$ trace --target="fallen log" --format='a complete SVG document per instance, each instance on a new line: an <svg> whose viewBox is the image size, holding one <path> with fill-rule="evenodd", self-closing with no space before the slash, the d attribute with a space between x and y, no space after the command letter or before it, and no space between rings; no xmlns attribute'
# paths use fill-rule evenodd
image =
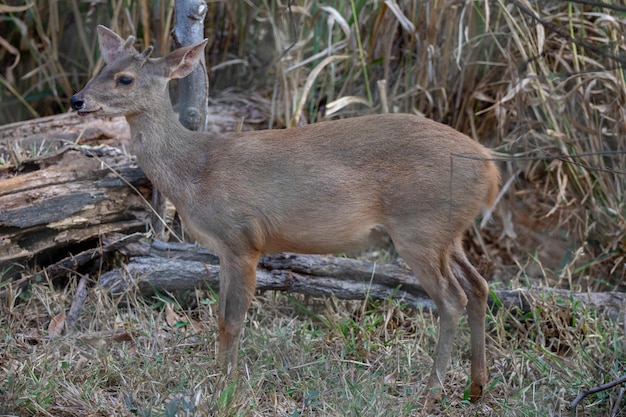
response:
<svg viewBox="0 0 626 417"><path fill-rule="evenodd" d="M29 261L38 258L40 262L54 250L58 253L70 252L69 248L91 240L96 248L102 235L118 232L144 231L148 213L146 201L150 194L149 182L133 160L116 147L64 146L55 152L23 161L16 167L9 167L0 171L0 259L0 271L6 276L15 275L28 265Z"/></svg>
<svg viewBox="0 0 626 417"><path fill-rule="evenodd" d="M408 267L401 261L385 264L330 256L302 255L282 253L264 256L261 260L257 272L257 291L275 290L319 296L334 296L341 299L399 299L409 307L433 310L434 305ZM206 288L219 289L219 267L216 257L204 249L189 244L165 244L158 242L151 245L145 243L128 245L124 252L131 257L123 268L114 269L100 276L99 284L119 295L134 287L144 296L153 295L155 291L173 292ZM492 309L505 308L517 308L522 314L544 305L569 309L576 302L584 308L593 308L614 315L622 311L626 302L626 294L609 292L597 293L584 293L545 287L532 287L511 290L497 289L492 291L489 302Z"/></svg>

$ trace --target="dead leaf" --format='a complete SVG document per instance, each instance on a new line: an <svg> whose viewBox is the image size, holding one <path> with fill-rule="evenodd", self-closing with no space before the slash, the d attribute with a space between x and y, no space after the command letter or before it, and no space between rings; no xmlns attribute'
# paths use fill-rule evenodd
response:
<svg viewBox="0 0 626 417"><path fill-rule="evenodd" d="M170 327L174 328L178 327L175 325L182 320L181 316L176 313L170 303L166 304L165 316L166 322Z"/></svg>
<svg viewBox="0 0 626 417"><path fill-rule="evenodd" d="M112 330L81 335L80 340L92 347L103 347L108 345L112 341L117 343L130 342L132 345L139 336L137 332L122 329L122 330Z"/></svg>
<svg viewBox="0 0 626 417"><path fill-rule="evenodd" d="M133 342L138 338L138 334L139 333L126 330L122 330L124 331L116 331L112 337L114 341L119 343L126 342Z"/></svg>
<svg viewBox="0 0 626 417"><path fill-rule="evenodd" d="M393 372L393 373L385 375L384 378L384 383L387 384L395 384L397 381L397 376L395 372Z"/></svg>
<svg viewBox="0 0 626 417"><path fill-rule="evenodd" d="M21 6L16 6L0 5L0 12L1 14L8 13L17 13L28 10L28 9L34 5L34 3L33 3Z"/></svg>
<svg viewBox="0 0 626 417"><path fill-rule="evenodd" d="M202 321L196 320L191 320L190 323L191 327L195 332L199 332L199 333L203 332L204 323Z"/></svg>
<svg viewBox="0 0 626 417"><path fill-rule="evenodd" d="M64 330L65 324L66 315L65 311L61 312L52 318L48 327L48 337L53 338L60 336Z"/></svg>

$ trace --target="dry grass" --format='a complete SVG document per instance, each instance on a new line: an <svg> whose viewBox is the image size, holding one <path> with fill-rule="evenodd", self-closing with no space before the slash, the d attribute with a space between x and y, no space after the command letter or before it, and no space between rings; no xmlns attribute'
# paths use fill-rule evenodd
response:
<svg viewBox="0 0 626 417"><path fill-rule="evenodd" d="M386 111L418 113L446 123L492 147L501 161L505 191L490 227L473 236L470 253L490 266L492 285L522 286L537 282L580 290L625 290L626 268L626 143L626 80L623 66L626 54L626 9L621 4L612 9L559 1L454 1L432 0L295 2L290 14L281 2L209 2L207 28L212 100L254 100L266 102L268 125L276 128L310 123L320 119ZM262 294L251 308L242 346L242 373L238 389L213 398L217 377L214 361L215 298L203 293L191 295L190 306L173 314L165 306L169 298L146 300L133 297L124 309L94 287L75 333L51 338L46 330L52 318L68 308L76 288L73 276L62 289L43 282L5 300L0 307L0 415L206 415L211 411L216 415L419 415L419 392L429 372L436 333L436 319L428 313L408 310L391 301L378 305ZM573 415L567 406L579 389L617 378L626 369L624 316L608 318L572 305L572 314L548 302L525 317L501 309L488 318L491 382L485 401L474 406L463 401L469 358L467 327L461 327L447 383L446 415ZM170 48L169 34L173 2L82 2L71 0L67 2L38 2L14 9L0 4L0 124L67 111L69 97L100 68L94 29L98 22L157 46L160 56ZM589 399L579 415L609 415L616 393L608 390ZM0 164L20 164L10 155L0 157Z"/></svg>
<svg viewBox="0 0 626 417"><path fill-rule="evenodd" d="M112 415L210 415L248 416L359 415L365 416L422 415L419 397L430 369L436 337L436 318L429 313L411 310L393 301L373 304L291 296L272 293L261 294L251 308L242 343L240 380L237 389L232 384L219 396L213 397L220 378L214 362L216 322L214 297L199 292L182 299L185 303L163 296L148 301L130 296L128 306L121 309L97 288L93 290L75 332L64 336L50 336L46 330L53 316L65 309L76 288L71 281L63 290L44 283L32 287L29 293L19 294L0 308L0 328L2 332L0 414L21 415L107 416ZM617 378L626 366L624 321L597 316L594 312L573 308L573 315L548 303L525 318L502 309L488 316L488 344L491 380L484 400L473 405L464 400L469 364L469 333L465 322L458 335L446 385L448 392L442 408L446 416L573 415L568 407L578 390ZM616 397L614 390L590 397L578 415L594 416L607 415ZM181 308L187 302L198 303L197 309Z"/></svg>

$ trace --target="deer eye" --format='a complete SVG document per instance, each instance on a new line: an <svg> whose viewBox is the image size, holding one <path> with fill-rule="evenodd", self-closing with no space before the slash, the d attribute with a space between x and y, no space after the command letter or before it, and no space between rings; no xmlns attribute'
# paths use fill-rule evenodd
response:
<svg viewBox="0 0 626 417"><path fill-rule="evenodd" d="M133 78L128 76L121 76L118 80L119 83L123 85L128 85L132 84L133 80Z"/></svg>

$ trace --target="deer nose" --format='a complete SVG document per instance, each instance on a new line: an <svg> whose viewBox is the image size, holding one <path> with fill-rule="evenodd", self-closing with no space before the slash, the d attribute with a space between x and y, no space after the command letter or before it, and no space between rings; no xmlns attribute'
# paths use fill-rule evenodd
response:
<svg viewBox="0 0 626 417"><path fill-rule="evenodd" d="M73 95L70 100L71 106L73 109L79 111L83 109L84 107L84 101L76 95Z"/></svg>

